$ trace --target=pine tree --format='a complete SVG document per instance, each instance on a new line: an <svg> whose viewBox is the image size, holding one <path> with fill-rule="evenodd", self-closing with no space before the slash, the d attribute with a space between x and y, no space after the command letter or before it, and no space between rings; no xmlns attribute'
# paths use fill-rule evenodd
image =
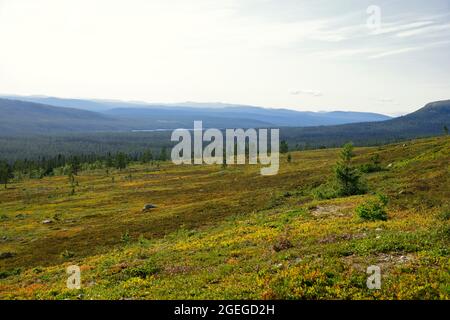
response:
<svg viewBox="0 0 450 320"><path fill-rule="evenodd" d="M126 154L120 152L116 154L115 165L117 169L121 170L126 168L128 164L128 160Z"/></svg>
<svg viewBox="0 0 450 320"><path fill-rule="evenodd" d="M70 160L69 166L70 164L70 170L73 175L77 175L79 171L81 168L81 166L79 158L76 156L72 157Z"/></svg>
<svg viewBox="0 0 450 320"><path fill-rule="evenodd" d="M282 140L280 144L280 153L283 154L288 152L289 151L289 147L287 142L284 140Z"/></svg>
<svg viewBox="0 0 450 320"><path fill-rule="evenodd" d="M166 161L168 158L167 154L167 150L166 147L163 147L161 150L159 160L164 161Z"/></svg>
<svg viewBox="0 0 450 320"><path fill-rule="evenodd" d="M145 164L146 163L151 162L149 161L153 160L153 155L151 150L146 150L143 154L141 160L141 162Z"/></svg>
<svg viewBox="0 0 450 320"><path fill-rule="evenodd" d="M4 184L5 190L7 187L7 185L9 181L13 176L13 174L11 166L5 161L0 161L0 183Z"/></svg>
<svg viewBox="0 0 450 320"><path fill-rule="evenodd" d="M110 152L108 152L108 155L107 153L105 164L107 168L112 168L114 165L114 161L112 156Z"/></svg>
<svg viewBox="0 0 450 320"><path fill-rule="evenodd" d="M353 152L353 145L350 143L346 143L343 148L340 155L340 160L337 164L334 169L336 178L339 185L339 194L342 196L347 196L359 194L363 193L364 189L360 181L361 175L358 169L352 164Z"/></svg>

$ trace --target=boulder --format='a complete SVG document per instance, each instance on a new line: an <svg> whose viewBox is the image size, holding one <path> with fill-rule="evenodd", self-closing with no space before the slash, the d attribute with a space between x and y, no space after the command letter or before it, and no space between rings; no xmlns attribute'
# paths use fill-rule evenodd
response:
<svg viewBox="0 0 450 320"><path fill-rule="evenodd" d="M156 208L157 208L157 206L152 204L145 204L143 208L142 209L143 212Z"/></svg>

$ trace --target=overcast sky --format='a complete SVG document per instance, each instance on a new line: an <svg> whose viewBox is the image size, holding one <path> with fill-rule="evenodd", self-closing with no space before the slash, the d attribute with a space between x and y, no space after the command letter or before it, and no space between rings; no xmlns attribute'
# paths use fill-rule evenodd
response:
<svg viewBox="0 0 450 320"><path fill-rule="evenodd" d="M412 111L430 101L450 98L450 0L339 0L47 0L0 0L0 93L9 94L136 100L151 102L178 102L185 101L238 103L274 107L286 107L299 110L351 110L398 114ZM370 4L381 8L381 25L377 26L374 11L366 12Z"/></svg>

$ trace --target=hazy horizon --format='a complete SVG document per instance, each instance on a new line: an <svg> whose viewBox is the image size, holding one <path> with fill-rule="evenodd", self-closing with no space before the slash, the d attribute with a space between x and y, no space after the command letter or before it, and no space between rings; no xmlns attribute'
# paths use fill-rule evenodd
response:
<svg viewBox="0 0 450 320"><path fill-rule="evenodd" d="M20 98L46 98L68 100L83 100L102 103L114 102L121 103L136 104L137 109L141 105L143 108L151 106L178 107L187 107L213 109L232 107L251 107L267 109L282 110L282 109L287 110L303 112L315 112L319 113L340 112L351 112L374 113L394 117L403 115L407 113L392 114L373 111L355 110L347 110L343 108L336 107L335 109L323 110L309 110L306 106L300 110L289 106L279 107L257 105L253 105L229 102L215 101L189 101L167 102L132 100L113 99L101 98L77 97L59 97L44 95L20 95L9 93L0 93L0 98L8 98L20 100ZM122 107L126 109L130 107ZM69 108L77 108L73 107L66 107ZM418 109L424 106L422 106L417 108ZM46 104L43 101L42 104ZM64 105L59 107L65 107Z"/></svg>

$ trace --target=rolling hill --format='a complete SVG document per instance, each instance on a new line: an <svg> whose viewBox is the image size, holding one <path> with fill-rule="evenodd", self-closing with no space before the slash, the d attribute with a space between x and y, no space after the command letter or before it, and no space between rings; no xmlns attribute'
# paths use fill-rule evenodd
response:
<svg viewBox="0 0 450 320"><path fill-rule="evenodd" d="M89 111L71 108L63 108L23 101L4 99L0 99L0 131L2 135L18 135L38 133L44 134L48 134L60 132L78 132L82 131L86 132L99 131L115 131L119 123L117 120L105 115Z"/></svg>
<svg viewBox="0 0 450 320"><path fill-rule="evenodd" d="M130 102L103 100L66 99L50 97L41 97L3 96L7 99L32 102L57 107L72 108L99 113L120 121L113 131L142 130L191 128L194 120L203 120L204 127L225 128L235 128L295 126L296 127L327 125L335 125L349 123L387 120L391 118L377 113L336 111L334 112L319 112L297 111L285 109L272 109L252 106L216 103L199 103L189 102L177 104L151 104L139 102ZM99 123L99 131L104 131L103 123ZM48 131L59 131L49 126ZM83 132L84 128L80 128L79 132ZM76 127L75 122L72 127Z"/></svg>
<svg viewBox="0 0 450 320"><path fill-rule="evenodd" d="M243 106L229 106L218 108L179 106L154 106L143 108L116 108L104 112L105 114L118 117L133 119L147 119L150 123L155 119L163 119L160 121L170 122L178 124L182 127L192 127L193 120L202 120L205 127L229 128L240 127L246 128L253 127L275 127L284 126L305 127L321 125L331 125L371 121L381 121L389 119L391 117L373 113L336 111L334 112L302 112L285 109L270 109L257 107Z"/></svg>
<svg viewBox="0 0 450 320"><path fill-rule="evenodd" d="M349 124L334 126L321 126L305 128L282 128L283 138L293 143L307 144L317 146L339 146L346 142L351 141L358 145L370 145L403 140L412 138L432 136L444 133L444 126L450 127L450 100L442 100L429 103L421 109L407 115L385 121Z"/></svg>

